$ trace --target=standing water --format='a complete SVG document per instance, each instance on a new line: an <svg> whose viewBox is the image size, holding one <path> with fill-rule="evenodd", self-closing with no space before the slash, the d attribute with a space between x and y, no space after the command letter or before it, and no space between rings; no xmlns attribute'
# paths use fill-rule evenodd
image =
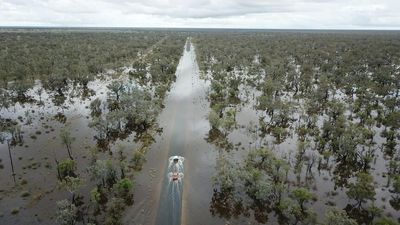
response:
<svg viewBox="0 0 400 225"><path fill-rule="evenodd" d="M204 224L221 223L220 218L212 216L209 210L213 191L211 180L215 167L216 152L213 146L207 143L205 139L210 129L207 117L209 110L209 104L206 99L209 83L199 78L199 70L196 59L195 49L189 39L188 39L178 66L176 74L177 78L166 100L164 109L159 118L159 124L163 129L162 135L157 139L146 156L147 162L143 168L143 172L136 177L137 186L135 192L135 205L126 211L125 224L160 225L185 224ZM179 156L179 179L173 180L171 167L174 156Z"/></svg>
<svg viewBox="0 0 400 225"><path fill-rule="evenodd" d="M176 180L172 177L174 172L183 173L183 158L190 149L188 149L189 141L189 136L192 132L192 125L193 121L191 115L192 113L191 108L194 98L194 94L198 91L193 82L194 76L198 76L198 69L193 48L189 47L191 44L188 39L184 53L179 63L177 70L177 79L168 97L166 104L166 111L171 110L173 112L169 119L168 128L170 130L165 151L168 151L168 156L181 156L176 166L173 160L164 159L170 162L165 170L165 175L162 185L157 214L156 224L167 224L176 225L181 224L182 202L182 194L184 181L183 177ZM182 171L172 171L177 166Z"/></svg>

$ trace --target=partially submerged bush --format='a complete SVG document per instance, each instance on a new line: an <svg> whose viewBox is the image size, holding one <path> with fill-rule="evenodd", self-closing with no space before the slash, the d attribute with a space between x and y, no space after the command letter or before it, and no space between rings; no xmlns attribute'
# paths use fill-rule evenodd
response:
<svg viewBox="0 0 400 225"><path fill-rule="evenodd" d="M75 172L76 168L76 162L70 159L66 159L62 161L57 165L58 174L59 172L59 179L61 180L68 176L70 177L74 177L76 176Z"/></svg>
<svg viewBox="0 0 400 225"><path fill-rule="evenodd" d="M64 200L58 201L57 204L56 221L57 219L58 224L63 225L74 225L76 222L77 218L77 214L78 210L76 206L72 203L65 199Z"/></svg>
<svg viewBox="0 0 400 225"><path fill-rule="evenodd" d="M326 213L325 218L326 216L325 223L323 224L328 225L357 225L357 222L348 216L346 212L343 210L335 208L332 209Z"/></svg>
<svg viewBox="0 0 400 225"><path fill-rule="evenodd" d="M132 165L134 170L139 171L142 169L143 165L146 161L145 156L142 152L138 151L136 151L133 156L132 161L131 159Z"/></svg>
<svg viewBox="0 0 400 225"><path fill-rule="evenodd" d="M133 200L133 192L134 184L130 179L126 178L122 179L115 184L114 184L113 188L113 192L115 196L119 198L124 199L126 204L131 204Z"/></svg>
<svg viewBox="0 0 400 225"><path fill-rule="evenodd" d="M24 198L30 196L30 192L28 191L23 191L20 196Z"/></svg>
<svg viewBox="0 0 400 225"><path fill-rule="evenodd" d="M124 200L119 198L112 198L107 204L107 212L105 224L108 225L122 225L122 220L121 220L123 212L123 211L125 208Z"/></svg>
<svg viewBox="0 0 400 225"><path fill-rule="evenodd" d="M93 100L90 104L91 115L95 117L96 117L100 116L102 112L101 107L101 100L98 98L97 98Z"/></svg>
<svg viewBox="0 0 400 225"><path fill-rule="evenodd" d="M13 208L11 211L12 216L13 215L18 214L20 210L18 209L20 208Z"/></svg>

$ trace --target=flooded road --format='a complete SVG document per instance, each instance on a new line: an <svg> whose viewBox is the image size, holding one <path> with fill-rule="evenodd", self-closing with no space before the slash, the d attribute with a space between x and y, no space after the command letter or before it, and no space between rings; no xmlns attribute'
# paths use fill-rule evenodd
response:
<svg viewBox="0 0 400 225"><path fill-rule="evenodd" d="M215 51L216 57L211 52L219 46L209 47L197 37L188 38L186 32L178 38L164 38L145 51L130 65L100 73L85 85L73 79L68 79L61 91L51 88L47 79L35 81L22 98L14 89L18 87L15 82L10 82L7 88L0 90L5 96L0 114L0 224L56 224L59 219L58 203L66 200L77 206L77 225L89 222L102 225L122 197L115 183L129 177L134 183L128 182L129 195L123 205L124 213L121 224L143 225L186 224L194 225L215 224L293 224L315 219L322 223L332 208L343 210L360 224L376 223L371 218L378 208L379 217L387 216L400 221L400 193L394 188L400 175L398 126L391 124L396 116L393 96L377 97L375 107L364 101L370 97L346 92L347 87L325 91L324 103L314 105L315 98L322 89L320 84L312 88L311 95L297 95L294 88L277 82L266 69L270 66L268 60L261 65L258 52L253 62L246 60L226 60L224 55L233 55L225 48ZM362 207L357 207L356 200L349 193L350 188L359 183L355 176L366 172L371 175L370 188L372 197L363 202ZM68 177L80 178L76 183L61 177L59 163L72 159L77 164L70 167ZM305 202L306 210L296 215L302 204L297 195L305 189L313 197ZM103 167L115 174L107 185L96 171ZM128 126L133 114L137 118L147 117L145 124L134 122ZM288 68L294 67L294 74L301 74L298 65L289 60ZM265 153L269 157L268 165L259 166L257 160L264 162ZM163 45L167 49L163 60L159 58ZM118 86L124 89L124 98L119 98ZM138 99L146 103L134 106ZM169 65L169 73L161 73ZM198 62L204 70L200 72Z"/></svg>
<svg viewBox="0 0 400 225"><path fill-rule="evenodd" d="M208 123L206 119L207 109L205 102L207 84L203 81L199 79L199 71L195 56L194 48L188 42L177 70L177 80L166 102L166 111L170 109L173 113L169 118L170 123L168 124L170 128L168 144L166 148L168 156L181 156L185 158L183 163L185 166L184 176L181 180L174 181L165 173L162 185L156 222L155 224L171 224L176 225L186 221L187 219L188 208L192 199L195 195L190 194L190 187L193 181L201 178L196 175L190 167L196 166L198 161L203 160L193 153L198 150L199 145L197 140L204 141L204 135L208 130ZM206 181L210 181L211 173L210 176L206 177ZM171 172L168 166L165 171ZM204 150L210 151L209 148ZM184 202L181 201L184 197Z"/></svg>
<svg viewBox="0 0 400 225"><path fill-rule="evenodd" d="M146 156L147 160L142 173L138 175L136 179L135 202L134 206L128 210L124 221L128 224L157 224L161 225L178 224L203 224L206 220L210 222L220 219L212 217L209 208L211 200L212 187L211 180L215 167L216 152L213 146L204 141L210 128L207 118L209 107L206 97L209 84L200 78L194 47L189 38L176 72L177 78L166 100L164 109L159 118L159 124L163 129L162 135L156 138L156 142ZM180 156L184 158L182 172L182 177L176 181L171 180L169 165L171 156Z"/></svg>

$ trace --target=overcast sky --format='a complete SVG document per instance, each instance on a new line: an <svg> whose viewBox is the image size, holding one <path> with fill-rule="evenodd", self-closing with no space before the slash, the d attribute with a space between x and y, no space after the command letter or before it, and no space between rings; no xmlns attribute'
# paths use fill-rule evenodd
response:
<svg viewBox="0 0 400 225"><path fill-rule="evenodd" d="M0 0L0 26L79 26L102 27L197 27L224 28L267 28L292 29L400 29L400 0Z"/></svg>

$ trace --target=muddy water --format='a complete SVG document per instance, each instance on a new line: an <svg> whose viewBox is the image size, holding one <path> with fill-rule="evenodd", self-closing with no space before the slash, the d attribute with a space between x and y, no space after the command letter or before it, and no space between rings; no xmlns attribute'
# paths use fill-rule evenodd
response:
<svg viewBox="0 0 400 225"><path fill-rule="evenodd" d="M199 78L199 71L195 55L195 49L189 39L176 72L177 78L166 100L164 109L159 118L159 125L163 128L163 132L146 156L148 160L142 173L136 178L137 186L135 192L135 205L127 211L125 222L129 224L218 224L219 218L213 218L209 210L212 194L211 178L214 173L215 167L216 151L213 146L206 142L205 138L210 128L207 118L209 107L206 98L209 84ZM169 157L177 155L184 157L183 177L177 181L172 181L168 175Z"/></svg>
<svg viewBox="0 0 400 225"><path fill-rule="evenodd" d="M37 101L42 100L43 106L36 103L17 103L9 108L0 109L1 116L15 120L22 118L23 145L18 145L11 147L11 154L14 163L15 177L15 183L12 176L7 143L0 143L0 158L4 167L0 172L0 224L55 224L56 201L63 199L70 199L71 195L65 190L58 187L57 180L57 173L55 159L59 161L68 158L67 152L59 137L61 129L68 128L75 140L72 144L71 150L74 158L77 163L77 172L84 181L85 185L81 188L80 193L85 196L84 201L88 203L90 189L93 185L87 173L87 167L90 162L90 147L97 145L93 137L96 133L88 125L91 120L89 106L91 100L98 98L105 101L108 90L106 86L113 80L108 76L103 79L99 79L89 82L88 88L97 91L93 96L84 98L78 96L79 88L68 87L66 102L61 106L56 106L52 101L51 93L44 91L40 97L35 93L42 87L40 81L37 81L34 87L27 94ZM119 140L118 144L125 146L124 154L128 155L132 149L137 148L133 135L123 140ZM58 113L64 116L65 121L58 121L54 116ZM18 208L18 213L13 215L11 211ZM31 118L31 123L27 125L27 117ZM28 196L21 196L22 192L28 192ZM110 157L108 153L100 153L99 157L104 154ZM114 151L116 147L112 146L110 150Z"/></svg>
<svg viewBox="0 0 400 225"><path fill-rule="evenodd" d="M172 129L169 135L168 145L166 150L169 156L178 155L185 158L184 164L185 166L184 176L181 181L177 182L164 175L164 180L162 186L157 215L156 224L182 224L180 222L193 224L189 222L193 215L203 215L206 213L196 212L192 211L199 205L191 202L203 202L195 197L203 198L209 196L210 190L204 187L210 187L209 183L213 167L210 163L215 157L210 156L210 147L203 139L209 128L205 115L207 114L207 105L205 100L207 84L199 79L199 73L193 46L186 47L183 55L177 70L177 81L168 98L166 110L173 110L174 114L169 118ZM205 201L202 207L208 214L208 207L209 201ZM208 170L199 170L201 167L212 168ZM199 151L203 152L203 157L199 156ZM197 180L202 180L201 185L198 184ZM184 202L180 201L183 194ZM200 193L201 189L203 189L204 193ZM193 184L196 190L193 190Z"/></svg>

